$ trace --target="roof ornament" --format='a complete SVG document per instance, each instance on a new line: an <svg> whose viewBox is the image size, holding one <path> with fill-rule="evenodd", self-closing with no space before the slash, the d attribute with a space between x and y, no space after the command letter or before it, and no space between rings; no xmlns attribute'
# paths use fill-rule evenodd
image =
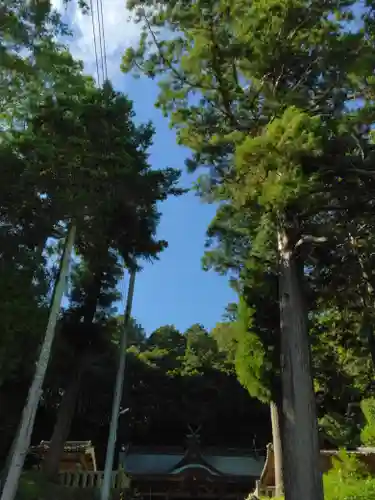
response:
<svg viewBox="0 0 375 500"><path fill-rule="evenodd" d="M186 437L189 439L191 439L193 438L197 441L201 440L200 439L200 431L202 427L202 425L201 424L194 429L193 428L191 424L188 424L188 428L190 432Z"/></svg>
<svg viewBox="0 0 375 500"><path fill-rule="evenodd" d="M192 458L200 455L200 432L202 425L196 426L198 427L193 428L191 424L188 424L188 428L190 432L186 435L187 452L189 453Z"/></svg>

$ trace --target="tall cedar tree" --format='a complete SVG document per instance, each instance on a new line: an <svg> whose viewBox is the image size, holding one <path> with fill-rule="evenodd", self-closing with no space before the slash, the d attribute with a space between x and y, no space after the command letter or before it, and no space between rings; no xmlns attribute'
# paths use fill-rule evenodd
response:
<svg viewBox="0 0 375 500"><path fill-rule="evenodd" d="M0 30L0 159L2 179L0 190L0 240L1 310L3 325L0 346L1 359L0 390L1 405L0 425L3 429L0 451L1 456L5 453L11 439L15 433L15 418L14 411L19 412L34 368L34 359L39 347L39 342L47 320L48 310L48 294L52 277L48 271L43 253L45 241L45 226L50 224L51 213L49 199L40 195L35 178L28 177L28 182L22 182L25 172L25 161L18 153L13 141L25 127L26 120L45 100L47 96L73 93L77 95L89 80L81 75L82 64L74 60L64 46L56 42L58 36L67 32L58 15L50 9L50 2L27 2L16 0L8 0L0 6L1 25Z"/></svg>
<svg viewBox="0 0 375 500"><path fill-rule="evenodd" d="M317 234L306 234L303 223L306 210L318 212L334 198L342 203L348 177L359 174L348 169L348 156L364 167L358 148L350 137L358 135L356 126L360 123L358 111L351 121L346 119L346 101L363 93L363 76L370 76L371 37L366 37L363 31L343 31L346 21L351 20L354 1L311 2L302 0L244 1L204 0L196 2L165 1L160 3L131 1L129 5L144 28L138 49L127 50L122 69L145 73L152 78L161 75L158 106L171 116L171 124L177 128L179 142L193 150L194 154L188 165L192 170L201 165L209 166L211 175L201 181L201 189L215 199L231 198L238 207L257 207L260 212L258 234L266 245L277 249L279 272L281 375L282 380L284 473L286 498L292 500L302 498L318 500L324 498L319 467L319 450L307 323L307 310L304 298L302 278L304 268L303 249ZM361 118L367 125L371 114L365 106ZM343 176L345 181L339 190L336 181ZM264 237L264 230L273 235L269 241Z"/></svg>
<svg viewBox="0 0 375 500"><path fill-rule="evenodd" d="M83 79L78 93L55 94L46 97L43 103L35 113L30 113L25 120L25 127L13 130L6 136L6 147L13 151L20 165L19 185L26 193L30 192L39 200L47 200L50 208L49 216L36 234L40 239L32 243L42 250L48 237L54 234L54 229L73 218L78 226L77 252L84 253L90 248L96 248L99 255L103 245L117 251L126 264L132 265L137 257L156 258L167 242L155 240L155 232L160 216L157 203L166 199L168 195L179 195L182 191L176 187L179 176L178 170L167 168L163 170L152 169L148 163L148 149L152 141L153 128L150 123L136 127L132 121L133 116L132 103L124 96L114 91L108 81L104 89L96 89Z"/></svg>
<svg viewBox="0 0 375 500"><path fill-rule="evenodd" d="M317 248L307 256L309 290L309 329L313 344L314 385L318 395L318 410L321 444L329 442L334 446L359 446L359 427L362 420L359 404L362 398L371 396L373 373L367 339L364 344L359 333L363 312L361 301L362 293L352 255L340 241L340 231L333 227L338 244L333 248ZM256 251L256 240L252 231L255 218L250 212L236 209L227 203L220 207L208 230L207 250L203 259L204 267L230 276L232 285L241 297L236 315L228 322L218 324L212 332L221 350L227 353L229 361L235 366L238 379L248 390L250 394L270 403L270 398L280 406L281 400L279 372L279 329L276 264L275 255ZM273 427L275 459L280 465L276 490L280 491L282 483L281 461L276 452L281 449L281 445L276 438L279 434L276 418L272 418ZM372 239L368 238L365 243L368 251ZM335 225L340 221L336 213ZM248 257L252 247L252 258ZM249 248L250 241L255 244ZM270 407L276 411L275 404Z"/></svg>
<svg viewBox="0 0 375 500"><path fill-rule="evenodd" d="M26 121L49 96L73 94L77 96L90 80L81 76L82 65L73 59L63 45L56 43L56 36L68 32L56 13L50 10L49 2L25 2L17 0L8 0L1 5L0 48L0 103L1 107L0 126L0 159L2 179L0 190L0 239L1 245L0 262L3 329L0 348L2 354L0 386L8 381L8 374L17 372L20 363L28 373L31 348L27 341L35 340L43 329L41 322L46 322L48 281L43 253L46 240L46 228L51 226L51 207L49 197L41 197L37 177L32 177L25 161L19 154L17 138L26 125ZM19 351L15 356L14 341L27 332L27 339L21 342L25 349L25 357ZM30 317L36 320L34 325L30 323ZM18 314L12 313L14 307Z"/></svg>
<svg viewBox="0 0 375 500"><path fill-rule="evenodd" d="M45 165L53 165L53 169L45 171L43 191L47 192L53 206L62 219L73 210L81 210L81 215L76 215L79 231L76 247L77 251L89 260L93 279L87 291L83 321L84 326L90 329L94 320L103 282L108 252L113 248L129 266L138 258L154 259L166 245L166 241L156 241L155 234L160 215L155 204L165 199L169 194L181 194L175 186L179 176L178 171L172 169L152 170L147 161L147 149L151 143L153 132L151 123L137 127L132 122L132 103L124 96L113 91L108 82L103 90L89 89L79 102L63 98L48 102L31 121L31 134L22 144L23 151L30 151L32 137L39 148L33 156L32 168L38 169ZM45 466L47 476L51 478L57 475L59 461L77 401L80 383L86 364L84 357L76 361L74 370L63 399ZM49 136L50 146L43 148Z"/></svg>

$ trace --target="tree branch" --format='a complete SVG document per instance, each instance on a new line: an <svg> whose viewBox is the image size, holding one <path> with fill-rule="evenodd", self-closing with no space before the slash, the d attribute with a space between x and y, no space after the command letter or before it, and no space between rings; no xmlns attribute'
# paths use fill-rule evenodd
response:
<svg viewBox="0 0 375 500"><path fill-rule="evenodd" d="M299 247L307 243L316 243L316 244L320 243L324 243L328 241L328 238L323 236L319 237L316 237L312 235L306 235L304 236L303 236L298 240L294 246L294 247L293 251L297 249Z"/></svg>

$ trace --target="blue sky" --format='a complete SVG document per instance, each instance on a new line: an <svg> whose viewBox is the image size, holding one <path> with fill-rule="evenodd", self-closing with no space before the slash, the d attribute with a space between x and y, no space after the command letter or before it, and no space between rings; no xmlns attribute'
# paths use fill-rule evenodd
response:
<svg viewBox="0 0 375 500"><path fill-rule="evenodd" d="M173 324L183 332L193 323L201 323L209 330L221 319L227 304L237 298L230 288L227 279L212 272L204 272L201 268L201 258L204 252L205 232L215 213L215 206L204 204L192 191L182 197L170 199L161 205L162 216L158 236L169 241L169 248L162 253L159 260L153 264L145 264L143 271L137 276L133 306L133 315L149 334L162 324ZM184 169L184 161L189 152L176 144L175 135L169 128L168 122L154 106L158 90L156 83L146 79L135 80L130 76L122 75L119 69L121 58L125 48L135 43L139 34L138 27L128 21L124 0L105 0L104 19L107 49L108 73L117 89L126 92L133 101L136 113L136 120L141 122L152 120L156 128L156 133L150 159L152 166L156 168L171 167ZM95 74L95 60L91 20L89 16L83 16L75 6L75 1L70 4L68 11L64 10L64 15L74 30L74 38L68 43L74 56L84 61L86 72ZM191 187L194 177L183 170L181 182L183 187ZM55 0L53 5L60 10L62 6L62 0Z"/></svg>
<svg viewBox="0 0 375 500"><path fill-rule="evenodd" d="M183 196L166 201L161 207L163 215L158 236L169 241L169 247L161 256L160 260L154 264L147 264L137 279L133 310L135 318L149 331L165 323L172 323L183 331L193 323L201 323L207 328L211 328L219 321L228 302L235 300L235 295L231 290L225 277L221 277L213 272L204 272L201 268L201 258L204 252L205 232L215 213L215 206L204 204L192 191ZM181 147L177 146L174 132L169 129L168 122L153 106L157 92L156 84L148 80L131 80L126 86L129 97L134 100L137 119L144 121L150 119L154 122L156 129L155 143L151 151L151 164L159 169L166 166L182 168L188 152ZM191 187L193 176L183 171L181 184L185 187Z"/></svg>

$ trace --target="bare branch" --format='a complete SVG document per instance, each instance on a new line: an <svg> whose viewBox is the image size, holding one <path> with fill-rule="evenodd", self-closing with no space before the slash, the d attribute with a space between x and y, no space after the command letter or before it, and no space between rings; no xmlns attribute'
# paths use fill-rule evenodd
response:
<svg viewBox="0 0 375 500"><path fill-rule="evenodd" d="M145 13L143 13L143 17L146 24L148 30L158 51L161 58L165 66L169 68L176 77L178 79L192 88L197 88L207 90L213 90L210 88L205 86L201 83L194 83L190 82L186 76L181 74L177 70L170 61L166 59L165 55L163 53L161 45L158 40Z"/></svg>
<svg viewBox="0 0 375 500"><path fill-rule="evenodd" d="M316 237L312 235L305 235L298 240L294 246L294 250L303 245L307 243L313 243L317 244L320 243L324 243L328 241L328 238L323 236L319 237Z"/></svg>

